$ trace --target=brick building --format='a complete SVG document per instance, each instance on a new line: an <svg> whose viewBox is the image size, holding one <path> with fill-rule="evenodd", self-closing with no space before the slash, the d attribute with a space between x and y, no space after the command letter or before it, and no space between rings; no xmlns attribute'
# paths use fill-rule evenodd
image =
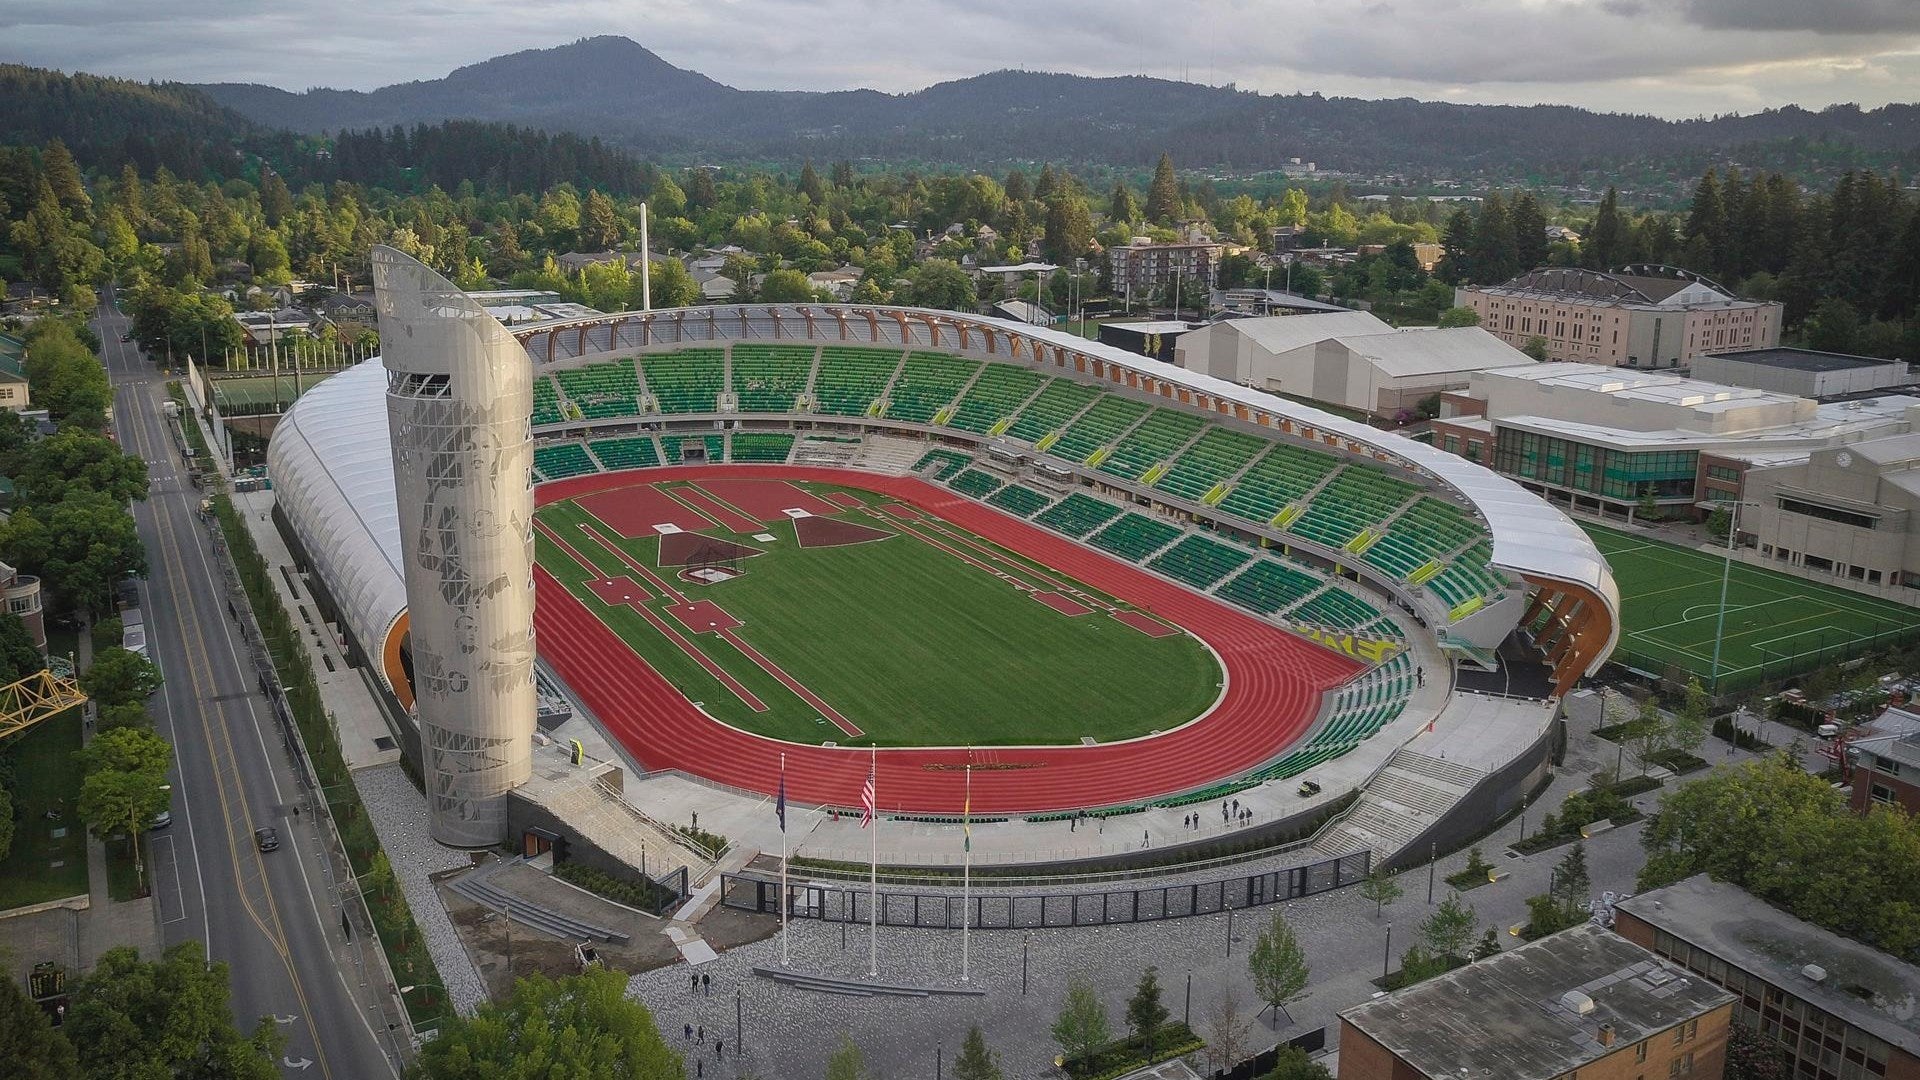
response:
<svg viewBox="0 0 1920 1080"><path fill-rule="evenodd" d="M1537 337L1546 343L1547 359L1650 369L1684 366L1701 354L1736 349L1765 349L1779 345L1783 309L1779 302L1744 300L1704 277L1668 267L1633 267L1614 273L1566 267L1540 267L1498 285L1464 287L1456 290L1456 304L1478 312L1483 327L1519 349Z"/></svg>
<svg viewBox="0 0 1920 1080"><path fill-rule="evenodd" d="M1703 979L1693 977L1613 932L1590 924L1564 931L1350 1009L1340 1015L1339 1080L1418 1080L1422 1078L1497 1077L1501 1080L1653 1080L1673 1077L1720 1078L1723 1072L1728 1024L1735 996Z"/></svg>

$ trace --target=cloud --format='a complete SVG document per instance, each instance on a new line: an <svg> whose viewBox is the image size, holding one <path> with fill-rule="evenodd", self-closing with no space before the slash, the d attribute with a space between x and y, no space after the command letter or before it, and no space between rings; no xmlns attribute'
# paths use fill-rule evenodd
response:
<svg viewBox="0 0 1920 1080"><path fill-rule="evenodd" d="M363 89L439 75L495 55L605 33L630 36L674 63L742 88L917 90L940 81L1004 68L1181 78L1271 92L1313 91L1365 97L1408 96L1464 101L1555 102L1675 116L1856 100L1868 106L1913 97L1920 57L1920 0L1419 0L1054 0L765 0L541 0L338 0L328 5L263 5L251 0L0 0L0 59L132 77Z"/></svg>

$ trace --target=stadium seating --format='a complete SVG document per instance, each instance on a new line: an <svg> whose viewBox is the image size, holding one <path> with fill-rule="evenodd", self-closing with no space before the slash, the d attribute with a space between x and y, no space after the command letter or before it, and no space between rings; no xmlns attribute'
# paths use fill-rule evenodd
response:
<svg viewBox="0 0 1920 1080"><path fill-rule="evenodd" d="M1284 613L1287 618L1337 629L1356 631L1382 618L1382 612L1370 604L1336 587L1330 586Z"/></svg>
<svg viewBox="0 0 1920 1080"><path fill-rule="evenodd" d="M560 423L565 419L560 403L558 391L551 377L547 375L539 375L533 381L534 398L532 424L536 426Z"/></svg>
<svg viewBox="0 0 1920 1080"><path fill-rule="evenodd" d="M968 455L957 451L942 449L927 451L912 467L912 472L919 474L931 465L938 466L926 474L931 480L944 481L971 463L973 459Z"/></svg>
<svg viewBox="0 0 1920 1080"><path fill-rule="evenodd" d="M1208 589L1238 569L1254 557L1251 551L1226 545L1199 535L1189 535L1150 562L1150 567L1196 588Z"/></svg>
<svg viewBox="0 0 1920 1080"><path fill-rule="evenodd" d="M977 499L983 499L1001 486L1004 482L996 477L976 469L969 469L954 476L950 483L951 487L962 494Z"/></svg>
<svg viewBox="0 0 1920 1080"><path fill-rule="evenodd" d="M742 344L732 346L731 385L741 412L787 413L795 410L798 397L804 391L815 360L816 347L812 345Z"/></svg>
<svg viewBox="0 0 1920 1080"><path fill-rule="evenodd" d="M1098 466L1099 471L1130 480L1140 479L1157 465L1171 457L1197 433L1206 422L1200 417L1191 413L1162 408L1155 410L1137 427L1125 436ZM1148 483L1158 479L1158 475L1146 478Z"/></svg>
<svg viewBox="0 0 1920 1080"><path fill-rule="evenodd" d="M688 444L704 444L706 463L718 463L724 461L725 447L725 436L718 434L707 435L661 435L660 442L667 463L674 464L681 463L685 458L685 449Z"/></svg>
<svg viewBox="0 0 1920 1080"><path fill-rule="evenodd" d="M948 421L948 426L978 434L989 434L996 425L1012 416L1024 401L1037 391L1046 377L1038 372L1009 364L990 364L967 392Z"/></svg>
<svg viewBox="0 0 1920 1080"><path fill-rule="evenodd" d="M1333 548L1340 548L1355 540L1362 532L1390 515L1419 491L1414 485L1392 478L1380 470L1358 465L1349 465L1330 481L1312 500L1306 512L1289 525L1290 532Z"/></svg>
<svg viewBox="0 0 1920 1080"><path fill-rule="evenodd" d="M865 416L876 399L880 397L901 361L902 350L829 345L823 347L813 392L818 412L846 416Z"/></svg>
<svg viewBox="0 0 1920 1080"><path fill-rule="evenodd" d="M1324 579L1272 559L1264 559L1254 563L1218 589L1216 595L1259 614L1271 614L1302 600L1325 584Z"/></svg>
<svg viewBox="0 0 1920 1080"><path fill-rule="evenodd" d="M1098 388L1063 378L1055 378L1015 418L1005 433L1034 444L1058 429L1102 392Z"/></svg>
<svg viewBox="0 0 1920 1080"><path fill-rule="evenodd" d="M1161 490L1197 502L1204 501L1208 495L1250 462L1266 443L1255 435L1215 426L1210 428L1195 444L1179 457L1155 485Z"/></svg>
<svg viewBox="0 0 1920 1080"><path fill-rule="evenodd" d="M1179 536L1182 530L1176 525L1135 513L1127 513L1092 537L1090 541L1093 546L1137 563Z"/></svg>
<svg viewBox="0 0 1920 1080"><path fill-rule="evenodd" d="M583 445L577 442L567 442L536 446L534 454L534 468L547 479L558 479L601 471L599 467Z"/></svg>
<svg viewBox="0 0 1920 1080"><path fill-rule="evenodd" d="M650 436L592 439L587 445L595 457L609 470L618 470L651 467L661 465L661 460L655 440Z"/></svg>
<svg viewBox="0 0 1920 1080"><path fill-rule="evenodd" d="M681 413L715 412L725 383L724 353L719 349L699 348L639 357L639 362L648 390L657 401L659 411L666 414Z"/></svg>
<svg viewBox="0 0 1920 1080"><path fill-rule="evenodd" d="M1403 581L1412 577L1430 564L1438 571L1437 561L1486 534L1452 504L1433 497L1419 499L1395 520L1377 542L1364 551L1363 561Z"/></svg>
<svg viewBox="0 0 1920 1080"><path fill-rule="evenodd" d="M1332 455L1277 442L1236 484L1218 505L1224 511L1260 525L1268 525L1282 509L1303 497L1329 473L1339 467L1340 461Z"/></svg>
<svg viewBox="0 0 1920 1080"><path fill-rule="evenodd" d="M1424 584L1447 605L1456 619L1470 613L1472 601L1483 599L1504 587L1504 579L1490 568L1491 548L1489 543L1482 541L1452 560L1442 572Z"/></svg>
<svg viewBox="0 0 1920 1080"><path fill-rule="evenodd" d="M1131 399L1108 395L1103 397L1060 434L1055 442L1038 448L1073 462L1086 462L1095 453L1114 441L1130 426L1148 411L1149 406Z"/></svg>
<svg viewBox="0 0 1920 1080"><path fill-rule="evenodd" d="M914 423L933 423L954 399L965 384L982 367L981 362L938 353L913 352L908 354L900 375L888 394L887 418Z"/></svg>
<svg viewBox="0 0 1920 1080"><path fill-rule="evenodd" d="M1035 517L1036 522L1070 537L1082 538L1121 514L1121 508L1077 492Z"/></svg>
<svg viewBox="0 0 1920 1080"><path fill-rule="evenodd" d="M756 432L738 431L731 436L731 460L735 462L752 463L785 463L791 452L795 438L794 434L781 432Z"/></svg>
<svg viewBox="0 0 1920 1080"><path fill-rule="evenodd" d="M987 499L988 502L1019 517L1030 517L1048 506L1052 498L1042 493L1014 483L1002 487Z"/></svg>
<svg viewBox="0 0 1920 1080"><path fill-rule="evenodd" d="M631 360L623 359L558 370L554 373L564 394L577 408L581 417L588 420L635 415L640 411L638 382Z"/></svg>

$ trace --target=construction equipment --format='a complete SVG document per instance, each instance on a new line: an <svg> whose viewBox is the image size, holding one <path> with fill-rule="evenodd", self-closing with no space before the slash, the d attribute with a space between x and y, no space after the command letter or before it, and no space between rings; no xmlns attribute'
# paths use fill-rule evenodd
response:
<svg viewBox="0 0 1920 1080"><path fill-rule="evenodd" d="M80 690L76 680L59 676L44 669L0 688L0 739L19 733L50 717L85 702L88 696Z"/></svg>

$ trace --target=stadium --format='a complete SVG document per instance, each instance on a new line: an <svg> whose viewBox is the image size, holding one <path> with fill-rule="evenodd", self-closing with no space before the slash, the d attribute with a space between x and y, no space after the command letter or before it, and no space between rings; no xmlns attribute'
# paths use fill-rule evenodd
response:
<svg viewBox="0 0 1920 1080"><path fill-rule="evenodd" d="M1462 458L1286 400L1059 332L951 312L887 307L747 305L638 312L484 332L509 335L531 371L533 625L542 699L562 699L575 717L550 734L605 758L594 799L619 802L643 832L680 819L691 790L711 821L772 821L771 795L816 810L812 853L825 862L854 850L844 828L872 768L882 814L917 826L890 839L888 864L950 863L958 844L933 831L968 819L982 825L977 859L1064 863L1079 857L1020 833L1090 815L1141 815L1130 835L1201 817L1182 808L1242 799L1277 837L1311 821L1318 851L1381 858L1471 832L1515 804L1545 775L1561 697L1605 662L1618 640L1619 597L1607 563L1587 535L1542 499ZM417 664L388 398L400 381L382 307L388 354L322 382L284 416L268 450L276 518L321 605L404 713L416 707ZM531 832L620 862L622 841L556 792L557 771L539 763L513 783L507 842ZM736 825L733 846L779 842ZM417 762L421 735L397 732Z"/></svg>

